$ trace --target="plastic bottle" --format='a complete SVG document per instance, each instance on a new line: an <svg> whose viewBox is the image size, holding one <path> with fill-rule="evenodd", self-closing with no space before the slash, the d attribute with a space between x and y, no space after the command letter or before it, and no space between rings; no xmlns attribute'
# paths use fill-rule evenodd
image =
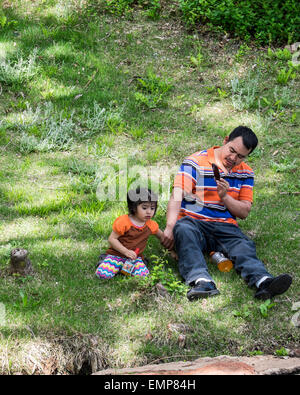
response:
<svg viewBox="0 0 300 395"><path fill-rule="evenodd" d="M225 257L223 253L219 252L211 252L210 255L211 261L212 263L217 264L218 268L221 272L228 272L232 269L233 265L232 261Z"/></svg>

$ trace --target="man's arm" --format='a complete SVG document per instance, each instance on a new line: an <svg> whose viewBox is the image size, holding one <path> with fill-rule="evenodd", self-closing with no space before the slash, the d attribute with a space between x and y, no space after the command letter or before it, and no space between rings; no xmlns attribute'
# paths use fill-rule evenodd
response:
<svg viewBox="0 0 300 395"><path fill-rule="evenodd" d="M166 227L163 233L163 239L162 243L166 249L172 249L174 246L174 244L173 229L177 221L178 216L180 209L182 200L184 196L184 192L181 188L175 187L170 198L167 209L167 222Z"/></svg>
<svg viewBox="0 0 300 395"><path fill-rule="evenodd" d="M230 212L233 215L239 218L244 219L247 217L250 212L252 205L253 204L249 201L243 200L237 200L233 198L227 194L227 191L229 187L229 183L225 180L221 178L220 180L216 180L217 186L217 191L223 203L227 208Z"/></svg>

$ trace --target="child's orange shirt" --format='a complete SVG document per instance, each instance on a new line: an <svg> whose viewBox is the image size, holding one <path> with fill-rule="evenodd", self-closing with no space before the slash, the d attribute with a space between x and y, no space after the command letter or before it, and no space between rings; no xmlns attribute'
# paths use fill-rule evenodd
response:
<svg viewBox="0 0 300 395"><path fill-rule="evenodd" d="M157 233L159 229L159 225L153 220L149 220L141 227L138 226L132 223L128 214L119 217L114 221L113 226L113 231L119 235L118 241L119 240L123 246L130 250L136 250L136 248L139 248L139 252L138 256L143 257L143 252L146 247L147 241L149 236ZM106 252L107 254L121 257L125 257L124 255L110 247Z"/></svg>

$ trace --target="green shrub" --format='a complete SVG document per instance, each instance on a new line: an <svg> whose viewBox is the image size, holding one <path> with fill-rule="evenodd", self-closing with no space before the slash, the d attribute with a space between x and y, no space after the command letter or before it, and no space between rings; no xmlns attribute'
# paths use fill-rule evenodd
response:
<svg viewBox="0 0 300 395"><path fill-rule="evenodd" d="M295 42L300 40L300 4L299 0L251 0L185 0L169 1L165 3L159 0L104 0L105 10L110 13L118 15L128 14L135 7L147 9L146 15L153 19L158 19L163 7L169 8L172 2L172 10L177 9L186 23L191 26L196 26L202 24L234 34L239 37L246 40L255 39L258 43L267 44L271 42L284 43L292 41Z"/></svg>
<svg viewBox="0 0 300 395"><path fill-rule="evenodd" d="M153 263L155 264L152 268L150 278L151 285L153 286L158 283L162 284L168 292L173 293L182 294L186 292L186 285L174 274L172 269L167 266L167 261L163 257L159 257L155 255L152 255Z"/></svg>
<svg viewBox="0 0 300 395"><path fill-rule="evenodd" d="M183 17L188 24L193 25L204 23L213 26L218 26L227 32L231 32L244 39L254 38L261 43L267 43L270 41L285 42L291 40L295 41L299 40L300 34L300 4L298 0L288 0L283 2L282 0L255 0L251 1L245 0L179 0L179 2Z"/></svg>
<svg viewBox="0 0 300 395"><path fill-rule="evenodd" d="M133 5L134 1L135 0L105 0L105 8L108 12L112 14L121 15L128 12L131 6Z"/></svg>

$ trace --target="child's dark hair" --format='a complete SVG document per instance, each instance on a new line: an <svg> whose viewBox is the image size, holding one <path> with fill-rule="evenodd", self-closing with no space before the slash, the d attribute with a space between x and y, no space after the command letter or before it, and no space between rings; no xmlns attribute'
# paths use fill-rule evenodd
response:
<svg viewBox="0 0 300 395"><path fill-rule="evenodd" d="M142 188L138 187L134 190L129 190L127 194L127 202L129 214L134 215L136 214L137 210L137 206L141 204L146 202L150 202L155 204L155 210L154 215L155 215L157 208L157 206L158 196L154 193L148 188Z"/></svg>

